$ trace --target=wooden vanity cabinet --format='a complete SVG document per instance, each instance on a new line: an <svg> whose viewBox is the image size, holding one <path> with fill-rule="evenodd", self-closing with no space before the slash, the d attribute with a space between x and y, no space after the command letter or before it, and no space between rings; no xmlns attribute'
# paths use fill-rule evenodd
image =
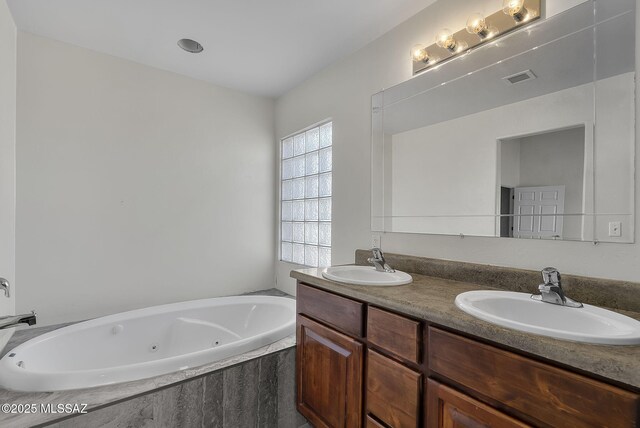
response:
<svg viewBox="0 0 640 428"><path fill-rule="evenodd" d="M640 427L640 396L636 393L466 336L395 312L310 286L298 282L297 307L298 311L296 376L297 386L297 408L313 426L327 428L482 428L559 427L599 427L622 428Z"/></svg>
<svg viewBox="0 0 640 428"><path fill-rule="evenodd" d="M363 345L358 341L303 316L298 314L297 323L297 369L296 373L297 391L297 406L300 413L304 416L316 427L332 428L337 427L361 427Z"/></svg>

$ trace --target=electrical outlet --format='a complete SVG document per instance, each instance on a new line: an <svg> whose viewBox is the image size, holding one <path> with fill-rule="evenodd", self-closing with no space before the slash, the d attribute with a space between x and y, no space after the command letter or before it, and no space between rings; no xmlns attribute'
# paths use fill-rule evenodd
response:
<svg viewBox="0 0 640 428"><path fill-rule="evenodd" d="M372 235L371 238L371 248L381 248L381 236L379 235Z"/></svg>
<svg viewBox="0 0 640 428"><path fill-rule="evenodd" d="M621 237L621 222L609 222L609 237Z"/></svg>

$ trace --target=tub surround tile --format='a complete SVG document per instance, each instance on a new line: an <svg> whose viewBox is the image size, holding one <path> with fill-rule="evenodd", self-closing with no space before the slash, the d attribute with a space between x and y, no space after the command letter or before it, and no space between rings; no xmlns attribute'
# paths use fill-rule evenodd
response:
<svg viewBox="0 0 640 428"><path fill-rule="evenodd" d="M436 259L389 253L385 253L385 257L390 265L399 270L439 278L452 280L514 291L532 293L538 293L538 286L542 281L540 271L529 270ZM563 287L567 295L575 300L597 306L636 312L640 312L640 283L578 276L574 275L562 274ZM356 250L355 259L355 265L369 265L367 260L371 255L371 250Z"/></svg>
<svg viewBox="0 0 640 428"><path fill-rule="evenodd" d="M278 419L278 375L282 373L278 373L278 355L271 354L265 356L259 360L258 380L257 423L257 427L277 427Z"/></svg>
<svg viewBox="0 0 640 428"><path fill-rule="evenodd" d="M186 427L195 427L214 426L210 410L204 405L207 397L205 385L210 375L172 387L164 389L152 394L153 404L153 419L157 426ZM213 375L214 381L220 379L220 376ZM92 419L90 414L84 419ZM78 422L82 422L79 417ZM114 408L120 407L115 405Z"/></svg>
<svg viewBox="0 0 640 428"><path fill-rule="evenodd" d="M264 295L271 296L295 298L295 296L292 296L282 291L275 288L270 288L272 289L254 291L254 292L243 293L242 295Z"/></svg>
<svg viewBox="0 0 640 428"><path fill-rule="evenodd" d="M257 379L256 380L259 364L256 360L246 364L240 365L229 369L224 372L224 384L223 388L224 392L223 405L223 419L229 423L229 426L246 427L254 426L251 422L257 420L257 410L258 392L256 387Z"/></svg>
<svg viewBox="0 0 640 428"><path fill-rule="evenodd" d="M294 354L292 358L284 352L277 354L277 385L277 412L278 418L276 426L280 428L296 428L301 426L306 423L306 419L296 411L295 394L296 389L295 380L295 348L289 351ZM294 399L292 400L286 398L292 391L294 391Z"/></svg>
<svg viewBox="0 0 640 428"><path fill-rule="evenodd" d="M277 342L243 354L198 367L151 378L118 384L92 388L67 391L29 393L12 391L0 389L0 403L50 403L54 405L61 403L84 403L88 404L89 415L103 407L144 394L198 378L213 372L260 358L265 355L272 354L295 347L295 334ZM0 427L20 427L35 426L53 422L59 419L61 415L36 413L37 414L0 414ZM219 388L220 384L215 387Z"/></svg>
<svg viewBox="0 0 640 428"><path fill-rule="evenodd" d="M298 414L288 412L288 407L295 403L294 379L295 349L291 348L244 363L190 381L100 409L85 415L77 416L48 426L59 428L82 428L175 427L230 428L245 427L268 428L296 428L305 424L306 420L298 418ZM287 371L276 371L281 360L286 362ZM292 387L279 393L278 384L289 385ZM282 402L289 405L278 405Z"/></svg>
<svg viewBox="0 0 640 428"><path fill-rule="evenodd" d="M223 388L222 388L224 376L222 371L221 371L208 375L204 378L203 405L207 412L205 419L205 422L209 423L211 427L219 428L223 428Z"/></svg>
<svg viewBox="0 0 640 428"><path fill-rule="evenodd" d="M287 350L294 354L296 338L294 333L286 338L252 351L201 366L150 378L99 387L67 391L41 392L17 392L0 388L0 403L39 403L56 405L60 403L87 403L89 411L88 415L73 416L69 421L95 415L101 421L94 426L124 427L131 426L175 426L171 424L159 424L153 421L177 420L199 412L190 410L191 397L197 396L199 405L204 401L213 404L210 414L199 416L205 426L217 426L207 421L219 421L224 407L224 395L218 393L223 383L215 375L223 376L224 369L240 367L245 363L259 364L261 358L272 354L277 361L278 355ZM13 427L42 426L61 420L61 414L0 414L0 427ZM66 324L17 331L5 348L5 352L31 338L66 325ZM126 410L113 410L110 405L120 406L124 401L137 409L133 415L135 424L127 419L118 418L116 412L126 412ZM289 409L289 404L281 404L279 399L275 406L279 413L275 416L264 416L264 418L291 418L284 413ZM277 385L270 388L282 393L281 397L290 396L293 403L294 388L280 390ZM295 358L283 356L279 358L294 358L283 365L292 364L289 376L294 377ZM264 290L268 295L281 295L280 290ZM246 386L250 389L255 389L255 385L247 381L251 375L247 374ZM262 409L270 409L274 404L267 404L268 400L264 399L265 403ZM94 425L61 425L59 426L81 427ZM282 384L289 382L293 385L294 380L284 379ZM286 378L287 372L283 370L278 374ZM254 379L259 380L259 373L255 372ZM189 419L181 419L184 423L191 423ZM242 406L238 406L244 412L248 410ZM150 393L159 395L150 398ZM151 414L151 422L146 421ZM229 418L237 417L231 414Z"/></svg>
<svg viewBox="0 0 640 428"><path fill-rule="evenodd" d="M152 394L125 401L115 406L104 408L88 414L86 414L91 417L78 416L46 426L52 428L107 428L154 427L154 402Z"/></svg>
<svg viewBox="0 0 640 428"><path fill-rule="evenodd" d="M398 255L384 254L390 264L395 267L412 273L413 282L408 285L392 287L374 287L342 284L324 279L321 274L322 270L314 268L292 271L291 277L320 288L403 313L469 334L564 365L579 371L586 372L613 382L640 389L640 346L616 346L596 345L565 341L504 328L475 318L458 309L454 303L455 297L460 293L473 290L494 289L499 287L474 283L474 276L470 272L477 268L483 278L491 276L478 268L466 267L467 273L456 277L466 279L467 281L447 279L440 277L414 273L418 269L425 273L425 265L429 268L428 272L443 275L449 271L453 275L455 270L452 262L441 263L430 259L425 262L419 261L412 257L407 260L401 260ZM640 313L618 310L616 311L640 320ZM362 262L363 252L357 251L357 261ZM534 278L523 272L522 278ZM567 292L570 297L576 297L573 293ZM640 293L639 288L634 293ZM519 274L515 272L513 277Z"/></svg>

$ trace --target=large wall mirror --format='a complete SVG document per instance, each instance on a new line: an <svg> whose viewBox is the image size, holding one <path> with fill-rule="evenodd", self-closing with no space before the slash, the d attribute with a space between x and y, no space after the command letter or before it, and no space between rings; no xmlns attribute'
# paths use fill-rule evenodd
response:
<svg viewBox="0 0 640 428"><path fill-rule="evenodd" d="M373 95L372 103L372 229L377 231L501 237L506 238L567 240L634 243L635 147L635 0L608 0L585 2L560 14L541 20L423 73L403 83Z"/></svg>

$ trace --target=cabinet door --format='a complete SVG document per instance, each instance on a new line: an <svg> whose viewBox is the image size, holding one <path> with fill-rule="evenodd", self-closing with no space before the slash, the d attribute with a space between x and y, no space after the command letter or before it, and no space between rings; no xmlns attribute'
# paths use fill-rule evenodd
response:
<svg viewBox="0 0 640 428"><path fill-rule="evenodd" d="M529 426L501 412L455 390L430 379L427 382L427 412L426 419L428 428L518 428Z"/></svg>
<svg viewBox="0 0 640 428"><path fill-rule="evenodd" d="M296 361L297 405L299 412L303 415L316 427L339 428L360 428L362 418L362 344L351 338L324 326L303 316L299 315L297 319L297 357Z"/></svg>

